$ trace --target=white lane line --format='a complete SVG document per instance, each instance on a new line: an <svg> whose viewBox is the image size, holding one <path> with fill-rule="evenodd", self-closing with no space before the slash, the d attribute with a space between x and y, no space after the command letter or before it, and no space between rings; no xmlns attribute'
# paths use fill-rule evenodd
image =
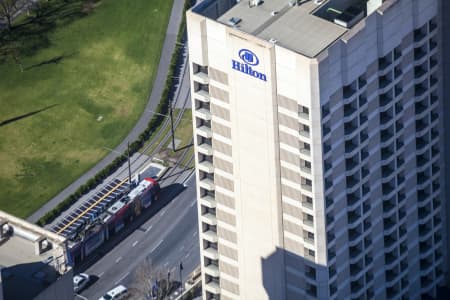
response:
<svg viewBox="0 0 450 300"><path fill-rule="evenodd" d="M190 205L190 207L193 207L196 203L196 201L193 201Z"/></svg>
<svg viewBox="0 0 450 300"><path fill-rule="evenodd" d="M131 273L129 272L128 272L122 276L115 284L116 285L117 285Z"/></svg>
<svg viewBox="0 0 450 300"><path fill-rule="evenodd" d="M163 210L160 215L161 217L164 216L164 215L166 211L164 210Z"/></svg>
<svg viewBox="0 0 450 300"><path fill-rule="evenodd" d="M183 251L184 247L185 246L181 246L179 250L182 251Z"/></svg>
<svg viewBox="0 0 450 300"><path fill-rule="evenodd" d="M145 234L146 233L151 230L153 226L151 225L145 230Z"/></svg>
<svg viewBox="0 0 450 300"><path fill-rule="evenodd" d="M117 258L115 262L118 263L121 261L122 257L121 256Z"/></svg>
<svg viewBox="0 0 450 300"><path fill-rule="evenodd" d="M100 277L104 275L104 272L100 272L102 273L98 274L98 277Z"/></svg>
<svg viewBox="0 0 450 300"><path fill-rule="evenodd" d="M138 243L138 241L135 241L132 245L132 247L135 247Z"/></svg>
<svg viewBox="0 0 450 300"><path fill-rule="evenodd" d="M84 300L88 300L89 299L79 294L75 294L75 296L80 298Z"/></svg>
<svg viewBox="0 0 450 300"><path fill-rule="evenodd" d="M157 249L156 248L160 246L163 242L163 240L161 240L156 244L158 245L156 245L152 248L150 252L153 253L151 252L155 252L153 251Z"/></svg>
<svg viewBox="0 0 450 300"><path fill-rule="evenodd" d="M190 256L191 252L190 250L184 257L184 258L188 258Z"/></svg>
<svg viewBox="0 0 450 300"><path fill-rule="evenodd" d="M192 176L195 176L195 172L194 172L183 182L183 186L185 187L189 186L185 183L190 180Z"/></svg>
<svg viewBox="0 0 450 300"><path fill-rule="evenodd" d="M196 230L192 235L194 238L197 234L197 233Z"/></svg>

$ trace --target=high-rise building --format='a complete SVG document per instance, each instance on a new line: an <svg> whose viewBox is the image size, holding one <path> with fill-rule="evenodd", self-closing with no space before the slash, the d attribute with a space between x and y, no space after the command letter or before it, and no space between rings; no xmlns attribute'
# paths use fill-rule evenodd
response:
<svg viewBox="0 0 450 300"><path fill-rule="evenodd" d="M438 0L269 0L261 1L205 0L187 13L200 234L201 262L205 299L419 299L424 295L434 296L438 286L444 283L447 267L444 248L446 244L442 128L441 23Z"/></svg>

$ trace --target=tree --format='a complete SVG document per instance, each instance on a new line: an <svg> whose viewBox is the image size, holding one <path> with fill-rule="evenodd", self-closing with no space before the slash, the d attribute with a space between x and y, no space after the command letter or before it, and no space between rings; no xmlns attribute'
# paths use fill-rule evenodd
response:
<svg viewBox="0 0 450 300"><path fill-rule="evenodd" d="M0 16L1 18L6 19L9 31L12 27L12 20L14 15L17 11L18 4L20 0L0 0Z"/></svg>
<svg viewBox="0 0 450 300"><path fill-rule="evenodd" d="M160 270L155 269L152 264L148 259L145 259L139 266L134 273L134 279L130 291L135 298L154 299L156 300L163 299L167 296L170 289L171 284L170 277L170 272L164 272Z"/></svg>

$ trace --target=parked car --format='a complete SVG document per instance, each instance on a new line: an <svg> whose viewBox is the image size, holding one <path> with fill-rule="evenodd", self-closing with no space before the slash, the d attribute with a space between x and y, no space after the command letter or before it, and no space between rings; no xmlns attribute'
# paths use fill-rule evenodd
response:
<svg viewBox="0 0 450 300"><path fill-rule="evenodd" d="M101 300L116 300L125 299L128 295L128 291L126 287L122 285L118 285L118 286L109 291L103 296L100 298L98 299Z"/></svg>
<svg viewBox="0 0 450 300"><path fill-rule="evenodd" d="M89 275L84 273L82 273L75 275L73 278L74 292L77 293L83 289L84 288L85 288L88 283L90 279L90 277Z"/></svg>

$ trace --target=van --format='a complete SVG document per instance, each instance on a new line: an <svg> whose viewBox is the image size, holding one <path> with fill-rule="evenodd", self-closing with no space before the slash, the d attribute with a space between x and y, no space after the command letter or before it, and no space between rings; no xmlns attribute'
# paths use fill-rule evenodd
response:
<svg viewBox="0 0 450 300"><path fill-rule="evenodd" d="M128 291L126 287L122 285L119 285L106 293L105 295L98 299L101 300L117 300L124 299L127 297L128 293Z"/></svg>

